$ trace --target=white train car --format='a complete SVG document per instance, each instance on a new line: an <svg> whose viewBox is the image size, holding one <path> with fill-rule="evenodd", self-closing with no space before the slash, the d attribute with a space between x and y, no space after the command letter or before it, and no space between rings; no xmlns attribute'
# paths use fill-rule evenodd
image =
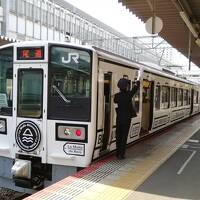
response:
<svg viewBox="0 0 200 200"><path fill-rule="evenodd" d="M116 149L115 139L116 121L115 105L113 101L114 94L118 92L117 81L126 74L133 83L140 76L140 89L133 99L137 112L137 117L132 119L127 143L131 143L143 137L199 112L199 86L186 80L181 79L145 65L129 61L94 48L63 43L38 41L36 42L25 42L6 45L0 48L0 166L0 187L10 188L19 191L32 192L36 189L45 187L77 171L81 167L86 167L94 160L112 152Z"/></svg>

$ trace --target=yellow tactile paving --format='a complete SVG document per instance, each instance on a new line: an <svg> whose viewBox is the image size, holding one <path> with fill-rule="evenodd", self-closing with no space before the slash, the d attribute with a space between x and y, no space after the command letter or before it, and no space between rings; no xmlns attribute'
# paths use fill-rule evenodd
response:
<svg viewBox="0 0 200 200"><path fill-rule="evenodd" d="M132 194L132 198L134 196L136 200L143 199L147 200L149 199L153 200L160 199L167 200L172 198L163 197L154 195L147 194L139 193L134 190L148 177L168 158L187 140L191 137L192 134L198 130L200 121L198 116L192 119L188 122L179 124L172 129L173 133L168 132L165 134L169 134L167 140L162 139L162 143L157 142L158 138L154 138L157 143L148 154L149 155L144 155L145 159L136 160L135 165L133 161L134 157L129 161L133 163L132 167L129 165L127 168L126 165L119 170L124 171L124 173L115 174L116 177L111 180L106 185L106 180L109 180L110 175L100 182L96 184L84 192L73 198L73 199L78 200L107 200L105 199L112 200L119 200L128 198L129 194ZM165 138L167 135L163 136L159 136Z"/></svg>

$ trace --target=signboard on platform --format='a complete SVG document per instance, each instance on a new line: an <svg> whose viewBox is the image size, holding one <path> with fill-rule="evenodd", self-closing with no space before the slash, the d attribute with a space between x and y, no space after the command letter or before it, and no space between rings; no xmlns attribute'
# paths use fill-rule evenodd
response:
<svg viewBox="0 0 200 200"><path fill-rule="evenodd" d="M163 27L163 23L162 19L156 16L155 17L151 17L146 21L145 25L146 31L150 34L156 34L160 33Z"/></svg>

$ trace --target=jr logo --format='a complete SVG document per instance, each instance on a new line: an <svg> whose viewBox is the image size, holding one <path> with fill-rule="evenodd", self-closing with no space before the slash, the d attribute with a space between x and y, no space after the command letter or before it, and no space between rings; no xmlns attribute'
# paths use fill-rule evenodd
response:
<svg viewBox="0 0 200 200"><path fill-rule="evenodd" d="M77 53L70 53L68 54L68 58L66 61L64 57L62 57L62 63L68 64L69 63L73 60L75 63L80 63L78 62L79 56L79 54Z"/></svg>

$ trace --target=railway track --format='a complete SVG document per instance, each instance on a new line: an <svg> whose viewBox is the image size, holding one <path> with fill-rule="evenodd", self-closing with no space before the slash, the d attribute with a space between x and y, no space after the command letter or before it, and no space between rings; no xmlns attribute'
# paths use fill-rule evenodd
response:
<svg viewBox="0 0 200 200"><path fill-rule="evenodd" d="M29 196L29 194L17 192L15 191L3 188L0 188L0 199L3 200L21 200L28 196Z"/></svg>

